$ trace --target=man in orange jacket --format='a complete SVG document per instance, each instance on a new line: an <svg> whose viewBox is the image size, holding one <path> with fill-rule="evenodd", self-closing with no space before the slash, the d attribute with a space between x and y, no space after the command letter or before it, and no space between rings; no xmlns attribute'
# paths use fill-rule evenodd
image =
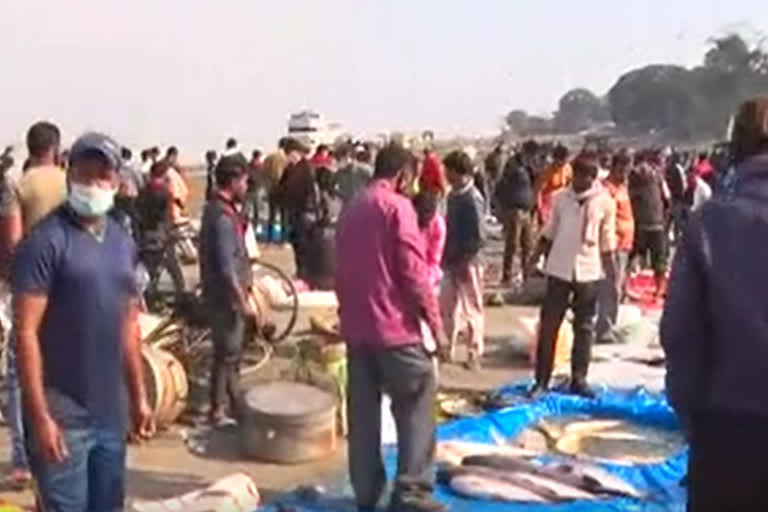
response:
<svg viewBox="0 0 768 512"><path fill-rule="evenodd" d="M610 175L603 181L603 186L614 201L616 213L616 234L617 246L614 254L615 264L606 268L606 275L601 285L598 298L598 317L596 331L598 343L609 343L614 342L614 329L617 319L619 303L623 294L626 271L629 257L634 241L634 218L627 185L627 179L630 168L630 158L627 154L621 153L613 157Z"/></svg>
<svg viewBox="0 0 768 512"><path fill-rule="evenodd" d="M568 150L565 146L559 145L553 151L554 162L540 174L536 183L535 190L540 222L542 226L548 222L552 209L554 195L560 190L566 187L570 184L572 175L572 169L568 160L569 154Z"/></svg>

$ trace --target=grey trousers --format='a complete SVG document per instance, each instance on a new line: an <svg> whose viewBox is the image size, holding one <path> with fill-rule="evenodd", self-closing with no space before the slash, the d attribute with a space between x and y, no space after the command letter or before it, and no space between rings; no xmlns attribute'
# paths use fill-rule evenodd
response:
<svg viewBox="0 0 768 512"><path fill-rule="evenodd" d="M232 310L210 311L210 323L213 345L213 356L210 377L210 402L211 412L219 413L229 400L231 414L238 418L242 411L242 392L240 382L240 367L245 339L247 334L247 319L240 313Z"/></svg>
<svg viewBox="0 0 768 512"><path fill-rule="evenodd" d="M623 291L624 284L629 257L629 251L618 251L614 253L615 257L615 264L614 268L607 271L605 279L601 282L598 297L598 316L596 328L596 336L597 342L610 341L616 341L612 339L614 335L613 331L616 326L619 304Z"/></svg>
<svg viewBox="0 0 768 512"><path fill-rule="evenodd" d="M409 492L431 491L435 441L434 401L436 390L436 380L433 363L422 344L395 349L367 352L351 351L348 355L348 453L350 477L359 507L373 507L378 503L386 486L386 476L381 453L381 405L382 393L389 394L398 437L398 464L394 492L394 497L403 496Z"/></svg>

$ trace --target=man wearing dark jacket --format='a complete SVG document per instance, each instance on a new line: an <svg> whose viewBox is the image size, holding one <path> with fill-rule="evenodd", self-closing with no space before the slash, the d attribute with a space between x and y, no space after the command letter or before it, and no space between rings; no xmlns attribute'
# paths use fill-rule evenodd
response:
<svg viewBox="0 0 768 512"><path fill-rule="evenodd" d="M531 252L532 222L532 211L534 206L533 177L531 169L526 163L523 155L517 154L508 161L504 169L504 174L495 189L494 199L504 223L505 239L502 275L502 285L511 284L513 262L519 246L521 267L525 270Z"/></svg>
<svg viewBox="0 0 768 512"><path fill-rule="evenodd" d="M667 266L666 237L666 208L668 201L668 190L660 169L655 166L649 159L643 158L630 175L628 185L635 222L635 241L631 260L638 258L645 259L649 253L656 283L656 295L663 294Z"/></svg>
<svg viewBox="0 0 768 512"><path fill-rule="evenodd" d="M294 139L286 141L285 150L289 162L278 185L277 196L279 204L285 211L291 229L289 237L294 253L296 274L299 279L306 279L312 230L317 220L319 201L319 195L313 167L306 157L308 150L302 143Z"/></svg>
<svg viewBox="0 0 768 512"><path fill-rule="evenodd" d="M739 178L731 198L715 197L692 214L676 254L660 329L660 338L666 354L666 387L669 398L687 431L690 443L688 505L690 511L729 510L768 510L768 489L764 483L768 464L768 405L763 388L768 360L768 303L765 299L768 277L765 268L768 255L768 98L747 102L735 119L732 143Z"/></svg>

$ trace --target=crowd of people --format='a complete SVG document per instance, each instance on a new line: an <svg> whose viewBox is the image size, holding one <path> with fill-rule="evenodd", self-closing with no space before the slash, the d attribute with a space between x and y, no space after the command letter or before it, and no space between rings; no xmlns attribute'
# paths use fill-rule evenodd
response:
<svg viewBox="0 0 768 512"><path fill-rule="evenodd" d="M764 238L768 231L768 215L762 205L768 150L768 99L745 103L736 120L730 153L691 154L670 148L636 150L583 147L573 156L567 147L530 141L509 148L499 143L481 162L469 147L440 156L431 146L415 153L396 141L383 146L351 142L311 150L298 140L285 137L268 156L256 149L247 159L234 138L227 141L223 153L206 152L207 180L198 256L203 301L213 340L209 417L217 425L242 415L239 368L245 341L255 333L269 339L271 327L253 288L247 233L250 229L273 241L290 241L298 279L337 291L341 332L348 349L349 470L359 510L373 510L385 489L386 479L379 451L381 396L389 394L399 438L399 465L392 500L394 510L443 511L431 495L437 360L456 362L463 341L467 369L481 369L484 345L488 228L496 217L503 226L500 286L517 289L538 275L547 278L541 309L531 398L549 391L557 336L568 308L573 312L570 392L588 398L595 396L586 379L594 342L614 342L618 308L625 294L626 276L640 268L651 268L657 297L667 299L660 335L668 357L667 389L691 443L691 503L732 499L741 493L768 503L759 483L768 446L761 438L766 412L758 394L768 313L760 301ZM142 373L137 317L143 303L137 276L139 232L188 222L190 191L175 148L142 150L135 165L130 151L102 133L85 133L64 153L58 127L44 121L29 128L23 172L11 177L12 158L8 150L0 158L4 180L0 205L0 270L8 312L3 320L7 343L5 416L11 428L13 477L20 484L34 477L44 510L120 510L124 497L125 431L146 438L155 430ZM745 465L719 443L722 436L753 448ZM733 461L739 475L725 476L720 459ZM671 281L667 269L674 256Z"/></svg>

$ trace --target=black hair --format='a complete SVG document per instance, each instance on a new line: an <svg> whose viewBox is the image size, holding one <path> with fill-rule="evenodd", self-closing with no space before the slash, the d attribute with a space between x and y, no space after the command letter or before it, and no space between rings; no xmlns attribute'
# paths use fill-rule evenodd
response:
<svg viewBox="0 0 768 512"><path fill-rule="evenodd" d="M299 140L292 138L288 138L285 142L283 149L287 153L294 151L298 151L305 154L307 153L307 148Z"/></svg>
<svg viewBox="0 0 768 512"><path fill-rule="evenodd" d="M286 150L286 148L289 142L293 138L289 137L283 137L279 139L278 144L278 148L281 149Z"/></svg>
<svg viewBox="0 0 768 512"><path fill-rule="evenodd" d="M462 176L470 176L474 174L474 167L470 158L464 151L457 150L448 154L444 159L443 163L447 170L450 170Z"/></svg>
<svg viewBox="0 0 768 512"><path fill-rule="evenodd" d="M557 160L564 160L568 158L569 152L568 148L561 144L558 144L553 151L553 157Z"/></svg>
<svg viewBox="0 0 768 512"><path fill-rule="evenodd" d="M709 155L708 154L707 152L703 151L704 152L700 152L699 155L698 154L700 160L702 160L707 159Z"/></svg>
<svg viewBox="0 0 768 512"><path fill-rule="evenodd" d="M143 162L148 160L150 157L151 151L147 149L143 150L142 150L140 154L140 157Z"/></svg>
<svg viewBox="0 0 768 512"><path fill-rule="evenodd" d="M237 147L237 140L234 138L228 138L226 142L226 149L232 149Z"/></svg>
<svg viewBox="0 0 768 512"><path fill-rule="evenodd" d="M59 128L55 125L46 121L42 121L36 123L31 126L27 133L26 140L28 151L31 156L37 158L43 158L47 152L58 147L60 143L61 137Z"/></svg>
<svg viewBox="0 0 768 512"><path fill-rule="evenodd" d="M399 145L392 143L380 150L375 161L375 166L374 177L382 179L391 179L397 176L398 173L411 164L412 155L406 149Z"/></svg>
<svg viewBox="0 0 768 512"><path fill-rule="evenodd" d="M152 165L150 169L150 175L153 177L160 177L165 175L169 167L165 161L161 160Z"/></svg>
<svg viewBox="0 0 768 512"><path fill-rule="evenodd" d="M612 166L615 167L623 166L627 166L631 164L631 159L629 155L625 152L619 152L613 156L612 162Z"/></svg>
<svg viewBox="0 0 768 512"><path fill-rule="evenodd" d="M262 155L262 151L258 149L254 149L252 153L252 159L260 159Z"/></svg>
<svg viewBox="0 0 768 512"><path fill-rule="evenodd" d="M206 151L205 156L206 161L211 161L211 160L215 161L217 157L218 156L216 151L214 150L210 150Z"/></svg>
<svg viewBox="0 0 768 512"><path fill-rule="evenodd" d="M179 152L178 148L175 146L170 146L167 150L166 155L169 156L173 155L178 156Z"/></svg>
<svg viewBox="0 0 768 512"><path fill-rule="evenodd" d="M366 163L368 164L371 162L372 154L371 150L367 147L363 146L363 149L355 152L355 157L358 162Z"/></svg>
<svg viewBox="0 0 768 512"><path fill-rule="evenodd" d="M330 149L328 145L324 144L319 144L316 149L316 153L320 153L324 151L329 151Z"/></svg>
<svg viewBox="0 0 768 512"><path fill-rule="evenodd" d="M598 176L599 170L598 165L596 160L588 154L581 154L572 163L573 174L584 174L594 179Z"/></svg>
<svg viewBox="0 0 768 512"><path fill-rule="evenodd" d="M129 148L125 147L121 147L121 158L126 161L127 161L131 160L132 156L132 152Z"/></svg>
<svg viewBox="0 0 768 512"><path fill-rule="evenodd" d="M222 188L228 187L233 181L240 178L246 174L246 167L240 159L232 158L222 158L218 163L215 170L215 179L217 187Z"/></svg>

